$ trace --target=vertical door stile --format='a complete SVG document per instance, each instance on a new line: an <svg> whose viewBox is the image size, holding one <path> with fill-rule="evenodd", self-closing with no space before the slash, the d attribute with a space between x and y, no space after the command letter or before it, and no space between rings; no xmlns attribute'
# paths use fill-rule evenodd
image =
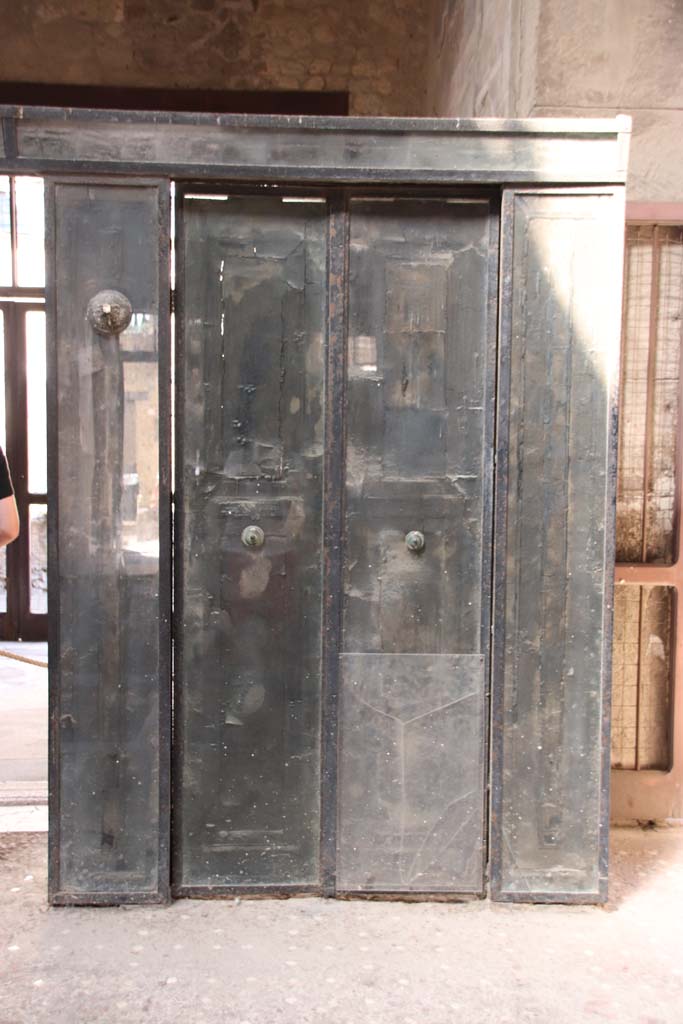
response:
<svg viewBox="0 0 683 1024"><path fill-rule="evenodd" d="M324 483L324 555L323 664L321 810L321 884L324 895L333 896L336 890L338 728L340 652L342 640L343 504L344 442L346 431L345 385L347 288L348 214L344 192L329 195L328 252L328 320L326 376L325 460Z"/></svg>
<svg viewBox="0 0 683 1024"><path fill-rule="evenodd" d="M483 798L484 893L490 895L490 823L492 811L491 790L492 710L493 695L492 681L495 635L494 627L496 603L495 584L495 519L497 476L496 454L497 410L499 395L500 352L501 226L501 202L499 194L492 202L492 214L490 218L487 327L488 331L485 391L485 412L484 471L482 569L484 600L482 611L481 634L482 649L485 653L485 679L486 703L482 757L484 761L485 780Z"/></svg>
<svg viewBox="0 0 683 1024"><path fill-rule="evenodd" d="M174 436L173 455L174 461L173 484L173 609L172 626L173 648L172 713L170 843L170 879L172 896L177 896L178 879L182 878L182 820L181 777L179 754L183 747L183 631L180 625L184 616L184 564L182 556L182 539L185 527L184 475L182 471L182 458L185 417L185 348L184 303L185 253L184 236L183 193L181 185L176 181L174 193L174 249L175 277L173 295L174 329L174 370L173 393L174 398L173 417Z"/></svg>

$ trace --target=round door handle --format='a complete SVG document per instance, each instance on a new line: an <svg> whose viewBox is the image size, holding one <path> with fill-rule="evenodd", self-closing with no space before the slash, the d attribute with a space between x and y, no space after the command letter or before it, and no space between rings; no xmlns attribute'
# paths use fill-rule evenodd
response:
<svg viewBox="0 0 683 1024"><path fill-rule="evenodd" d="M245 528L241 534L241 540L244 546L248 548L258 548L262 547L265 541L265 535L263 530L259 526L251 525Z"/></svg>
<svg viewBox="0 0 683 1024"><path fill-rule="evenodd" d="M91 327L100 335L119 335L126 330L132 319L132 306L128 298L120 292L112 289L100 291L92 297L88 303L86 317Z"/></svg>
<svg viewBox="0 0 683 1024"><path fill-rule="evenodd" d="M409 551L416 553L421 552L425 547L425 539L424 534L420 531L414 530L407 533L405 537L405 542Z"/></svg>

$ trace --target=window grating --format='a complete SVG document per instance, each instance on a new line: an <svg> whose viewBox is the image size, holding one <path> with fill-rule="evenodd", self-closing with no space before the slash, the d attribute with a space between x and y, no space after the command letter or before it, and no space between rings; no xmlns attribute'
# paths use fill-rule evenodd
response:
<svg viewBox="0 0 683 1024"><path fill-rule="evenodd" d="M680 424L680 378L683 335L683 225L638 224L626 227L619 459L617 483L617 562L631 564L631 582L616 587L613 660L612 765L619 768L668 770L671 758L670 712L675 671L672 646L675 629L679 517L677 462ZM640 579L638 566L648 566L648 576Z"/></svg>
<svg viewBox="0 0 683 1024"><path fill-rule="evenodd" d="M683 322L683 228L679 226L638 225L627 228L625 271L620 443L617 507L617 562L671 564L674 559L674 529L676 482L676 441L678 429L678 396L680 369L681 326Z"/></svg>
<svg viewBox="0 0 683 1024"><path fill-rule="evenodd" d="M628 769L668 769L670 759L670 716L674 589L669 587L624 585L616 587L614 607L612 736L612 767Z"/></svg>

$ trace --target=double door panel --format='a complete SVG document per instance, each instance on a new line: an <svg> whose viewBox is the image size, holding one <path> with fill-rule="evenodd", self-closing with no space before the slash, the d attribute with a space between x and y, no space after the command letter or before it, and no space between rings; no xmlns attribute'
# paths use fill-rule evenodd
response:
<svg viewBox="0 0 683 1024"><path fill-rule="evenodd" d="M174 769L174 883L177 893L227 888L316 890L321 884L321 847L334 850L333 885L341 892L479 892L483 889L490 554L490 523L496 222L486 199L348 197L332 231L327 197L183 193L179 199L179 316L176 578L176 701ZM341 407L337 380L326 372L330 318L339 319L339 302L345 309L344 415L331 428L343 438L343 471L326 462L326 406ZM327 502L340 509L339 534L322 536ZM342 629L324 633L336 606ZM342 281L330 268L344 266Z"/></svg>

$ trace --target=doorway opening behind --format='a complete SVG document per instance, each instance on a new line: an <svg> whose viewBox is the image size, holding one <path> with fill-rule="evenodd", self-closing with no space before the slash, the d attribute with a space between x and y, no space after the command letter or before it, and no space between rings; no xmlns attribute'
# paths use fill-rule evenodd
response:
<svg viewBox="0 0 683 1024"><path fill-rule="evenodd" d="M0 376L0 442L9 460L19 511L21 530L18 540L0 552L0 635L3 640L47 641L47 512L46 393L45 281L43 182L38 177L0 176Z"/></svg>

